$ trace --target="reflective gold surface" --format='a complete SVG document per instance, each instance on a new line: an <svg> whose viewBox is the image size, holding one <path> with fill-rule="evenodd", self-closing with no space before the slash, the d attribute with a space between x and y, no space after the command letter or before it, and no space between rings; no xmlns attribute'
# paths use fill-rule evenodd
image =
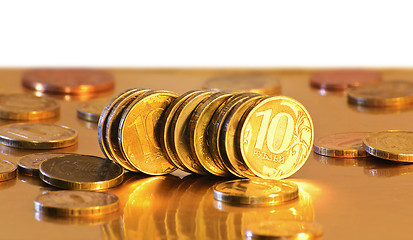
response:
<svg viewBox="0 0 413 240"><path fill-rule="evenodd" d="M410 239L413 210L411 190L413 186L413 170L410 164L394 163L374 158L336 159L312 153L302 168L289 178L300 187L300 195L298 199L279 206L247 208L223 204L214 200L211 187L216 183L227 179L222 178L192 175L179 170L164 176L150 177L143 174L127 172L123 184L105 191L116 194L119 198L122 211L120 216L84 220L78 219L65 220L36 216L33 206L33 200L43 192L58 189L44 184L37 178L21 175L16 179L0 183L0 213L1 239L134 239L138 237L145 239L240 239L250 222L292 220L315 221L323 227L324 239L346 240L351 239ZM373 113L356 111L348 104L346 95L316 90L310 87L309 80L311 73L320 69L255 69L252 71L277 76L281 83L284 95L294 98L304 105L312 117L316 140L329 134L344 132L371 132L393 129L412 131L413 110L390 113L385 109ZM234 69L187 69L114 69L109 71L114 75L116 82L111 98L128 88L166 89L181 94L190 90L199 89L205 80L220 74L248 73L250 70ZM61 116L47 121L77 129L79 134L79 143L71 147L53 150L53 152L72 152L104 156L98 145L96 125L77 118L76 112L78 104L82 101L77 98L66 99L55 96L61 105ZM2 69L0 73L0 91L5 92L26 92L20 81L23 69ZM383 81L400 80L413 81L413 69L381 69ZM32 150L12 148L0 145L1 158L16 163L22 156L47 150ZM0 126L11 122L0 120Z"/></svg>

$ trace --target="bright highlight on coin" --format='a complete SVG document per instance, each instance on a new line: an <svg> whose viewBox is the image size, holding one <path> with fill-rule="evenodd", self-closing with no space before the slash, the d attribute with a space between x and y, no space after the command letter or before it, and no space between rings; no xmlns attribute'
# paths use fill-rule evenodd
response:
<svg viewBox="0 0 413 240"><path fill-rule="evenodd" d="M103 111L106 105L108 104L109 100L105 99L100 99L96 100L93 100L85 102L80 104L77 109L77 113L78 117L84 120L97 123L99 120L99 118Z"/></svg>
<svg viewBox="0 0 413 240"><path fill-rule="evenodd" d="M37 197L34 202L34 207L35 211L54 216L67 217L75 217L92 216L108 214L115 212L119 210L119 201L118 197L110 193L89 191L76 191L72 190L70 191L54 191L48 192Z"/></svg>
<svg viewBox="0 0 413 240"><path fill-rule="evenodd" d="M38 175L39 173L40 164L48 159L55 157L64 156L64 155L73 154L71 153L37 153L33 154L27 155L19 159L17 163L19 172L19 174L23 173L24 174L33 176L34 175Z"/></svg>
<svg viewBox="0 0 413 240"><path fill-rule="evenodd" d="M8 161L4 160L0 160L0 181L5 181L10 180L16 177L16 173L17 169L16 165Z"/></svg>
<svg viewBox="0 0 413 240"><path fill-rule="evenodd" d="M386 131L374 132L367 135L363 140L363 146L364 150L373 156L389 160L403 162L413 162L413 132L408 131L392 130L388 130Z"/></svg>
<svg viewBox="0 0 413 240"><path fill-rule="evenodd" d="M321 138L316 141L313 148L315 153L326 156L335 157L349 158L360 157L366 157L370 155L363 149L362 139L369 133L367 132L349 132L347 133L337 133L328 135Z"/></svg>
<svg viewBox="0 0 413 240"><path fill-rule="evenodd" d="M345 90L350 87L355 87L363 84L377 82L381 81L381 77L380 73L374 71L358 69L338 69L334 70L327 70L314 73L310 78L310 85L315 88L334 91L341 91Z"/></svg>
<svg viewBox="0 0 413 240"><path fill-rule="evenodd" d="M298 198L299 190L298 186L294 183L286 181L278 180L254 178L255 179L241 179L223 182L216 184L213 188L213 195L216 200L232 204L261 205L266 205L277 204Z"/></svg>
<svg viewBox="0 0 413 240"><path fill-rule="evenodd" d="M62 156L48 159L40 164L40 178L45 182L53 186L65 189L86 190L90 190L105 189L117 186L123 181L123 168L114 162L107 159L94 156L75 154L73 154Z"/></svg>
<svg viewBox="0 0 413 240"><path fill-rule="evenodd" d="M77 131L65 126L58 125L49 123L20 123L14 124L7 125L0 127L0 143L4 145L17 148L34 149L51 149L67 147L76 144L78 136Z"/></svg>
<svg viewBox="0 0 413 240"><path fill-rule="evenodd" d="M314 222L303 221L287 220L281 220L274 222L261 222L250 224L245 232L246 238L248 240L262 240L277 239L306 240L310 240L321 239L323 235L323 231L321 225Z"/></svg>

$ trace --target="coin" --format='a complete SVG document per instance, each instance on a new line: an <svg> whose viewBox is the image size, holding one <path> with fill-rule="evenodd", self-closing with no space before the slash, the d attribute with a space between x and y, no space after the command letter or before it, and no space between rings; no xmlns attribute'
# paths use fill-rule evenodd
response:
<svg viewBox="0 0 413 240"><path fill-rule="evenodd" d="M350 87L358 86L362 84L375 82L379 82L381 79L381 73L369 70L357 69L336 69L334 70L327 70L314 73L310 78L310 84L312 87L326 90L339 91L345 90Z"/></svg>
<svg viewBox="0 0 413 240"><path fill-rule="evenodd" d="M250 170L258 176L263 178L280 179L290 176L301 168L308 158L313 144L313 124L310 116L304 106L294 99L282 96L272 96L262 101L255 106L241 123L240 142L241 155Z"/></svg>
<svg viewBox="0 0 413 240"><path fill-rule="evenodd" d="M164 154L160 146L158 138L160 134L161 120L165 110L178 95L168 91L152 91L144 94L133 101L124 112L120 122L118 135L119 137L119 146L129 163L141 172L152 175L161 175L169 173L177 169L175 165L171 164Z"/></svg>
<svg viewBox="0 0 413 240"><path fill-rule="evenodd" d="M0 127L0 143L4 145L17 148L36 149L50 149L61 148L73 145L77 143L77 138L78 136L77 131L65 126L58 125L49 123L18 123L16 124L11 124Z"/></svg>
<svg viewBox="0 0 413 240"><path fill-rule="evenodd" d="M278 221L272 221L258 222L250 224L245 232L246 238L248 240L254 240L287 239L299 239L305 240L313 239L311 240L321 239L323 235L323 231L321 225L314 222L307 221L287 220L282 220Z"/></svg>
<svg viewBox="0 0 413 240"><path fill-rule="evenodd" d="M65 217L73 217L92 216L108 214L119 210L119 201L118 197L112 194L104 192L86 191L80 191L72 190L70 191L65 190L61 191L54 191L45 193L37 197L34 202L34 207L35 211L44 213L49 215Z"/></svg>
<svg viewBox="0 0 413 240"><path fill-rule="evenodd" d="M326 156L335 157L351 158L358 157L366 157L370 155L363 149L362 139L369 133L367 132L349 132L347 133L337 133L328 135L321 138L315 143L313 147L315 153Z"/></svg>
<svg viewBox="0 0 413 240"><path fill-rule="evenodd" d="M39 174L39 170L40 164L46 160L51 158L56 157L67 155L73 153L36 153L34 154L26 155L18 160L17 164L19 172L19 174L22 173L28 175L37 175Z"/></svg>
<svg viewBox="0 0 413 240"><path fill-rule="evenodd" d="M79 104L79 105L77 109L77 116L81 119L92 122L98 122L101 114L103 111L105 107L109 102L109 100L107 99L94 99L96 100L92 100Z"/></svg>
<svg viewBox="0 0 413 240"><path fill-rule="evenodd" d="M6 181L12 179L16 177L16 173L17 167L12 163L8 161L4 160L0 160L0 181Z"/></svg>
<svg viewBox="0 0 413 240"><path fill-rule="evenodd" d="M189 171L181 162L179 158L175 154L173 150L171 141L172 135L170 126L173 118L180 105L185 101L192 96L205 91L199 90L194 90L185 93L178 97L169 105L164 114L162 121L162 125L160 131L160 140L161 146L168 160L179 169L184 171L189 172Z"/></svg>
<svg viewBox="0 0 413 240"><path fill-rule="evenodd" d="M413 132L408 131L394 130L388 130L386 131L374 132L367 135L363 140L363 147L365 151L374 156L385 159L394 161L407 162L413 162Z"/></svg>
<svg viewBox="0 0 413 240"><path fill-rule="evenodd" d="M75 154L72 154L63 156L51 158L41 163L40 168L40 178L45 182L53 186L66 189L85 190L93 190L110 188L119 185L123 180L123 168L116 163L107 159L94 156Z"/></svg>
<svg viewBox="0 0 413 240"><path fill-rule="evenodd" d="M38 97L34 95L30 94L0 94L0 118L4 119L13 120L37 120L42 119L53 118L59 115L60 107L57 101L47 97Z"/></svg>
<svg viewBox="0 0 413 240"><path fill-rule="evenodd" d="M263 205L268 205L277 204L291 200L296 199L299 193L299 189L296 184L288 181L282 180L263 179L257 178L250 179L240 179L223 182L214 185L213 190L213 195L216 200L233 204Z"/></svg>
<svg viewBox="0 0 413 240"><path fill-rule="evenodd" d="M229 176L230 172L223 167L214 160L211 154L209 149L208 138L208 127L214 114L220 106L230 98L234 94L223 92L218 92L213 94L206 99L201 102L194 111L190 120L188 128L189 134L189 144L191 151L192 157L198 161L207 171L215 175L220 176Z"/></svg>
<svg viewBox="0 0 413 240"><path fill-rule="evenodd" d="M381 82L361 85L362 86L351 88L349 89L347 95L349 103L372 107L402 107L413 104L413 82L397 81L385 81Z"/></svg>
<svg viewBox="0 0 413 240"><path fill-rule="evenodd" d="M224 91L241 92L251 92L255 93L272 95L276 95L281 93L281 84L279 80L275 77L271 75L265 74L239 74L237 75L232 75L216 77L208 80L203 84L203 89L211 89Z"/></svg>
<svg viewBox="0 0 413 240"><path fill-rule="evenodd" d="M67 94L84 94L93 92L106 91L114 88L114 79L112 75L105 71L90 69L71 69L57 68L51 69L36 69L30 70L24 73L22 79L22 84L27 88L42 92L60 93Z"/></svg>
<svg viewBox="0 0 413 240"><path fill-rule="evenodd" d="M195 94L188 98L180 105L178 109L175 113L173 117L172 121L170 125L172 149L183 165L189 170L195 173L200 174L208 174L209 172L205 170L196 158L193 158L190 152L189 141L189 135L188 131L187 131L191 116L195 109L202 101L210 96L216 92L210 91L206 92L200 92Z"/></svg>

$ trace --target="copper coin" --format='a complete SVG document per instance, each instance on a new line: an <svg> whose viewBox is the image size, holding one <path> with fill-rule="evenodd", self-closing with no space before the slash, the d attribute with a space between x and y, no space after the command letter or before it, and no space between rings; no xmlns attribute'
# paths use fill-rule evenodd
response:
<svg viewBox="0 0 413 240"><path fill-rule="evenodd" d="M325 136L319 139L314 145L314 152L321 155L333 157L342 157L346 158L359 157L366 157L370 155L363 149L362 141L364 137L369 133L367 132L351 132L347 133L338 133Z"/></svg>
<svg viewBox="0 0 413 240"><path fill-rule="evenodd" d="M110 90L114 88L114 79L112 75L105 71L90 69L71 69L57 68L55 69L36 69L30 70L24 73L22 79L22 84L27 88L42 92L46 92L64 94L81 94L104 91Z"/></svg>
<svg viewBox="0 0 413 240"><path fill-rule="evenodd" d="M373 71L357 69L338 69L336 70L329 70L317 72L312 75L310 79L310 85L315 88L336 91L340 91L345 90L350 87L358 86L365 83L377 82L381 80L381 76L380 73Z"/></svg>

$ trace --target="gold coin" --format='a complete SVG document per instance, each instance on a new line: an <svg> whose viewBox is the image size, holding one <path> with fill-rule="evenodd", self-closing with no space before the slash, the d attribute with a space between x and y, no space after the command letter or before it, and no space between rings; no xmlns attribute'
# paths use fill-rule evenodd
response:
<svg viewBox="0 0 413 240"><path fill-rule="evenodd" d="M307 221L289 220L282 220L278 221L271 221L259 222L253 223L246 227L245 235L247 240L264 240L277 239L306 240L312 240L321 239L323 235L323 231L321 225L314 222Z"/></svg>
<svg viewBox="0 0 413 240"><path fill-rule="evenodd" d="M46 160L51 158L56 157L72 154L73 153L37 153L33 154L27 155L19 159L17 163L19 174L24 173L22 174L31 175L37 175L39 174L39 170L40 164Z"/></svg>
<svg viewBox="0 0 413 240"><path fill-rule="evenodd" d="M0 160L0 181L6 181L12 179L16 177L16 172L17 168L16 165L8 161L4 160Z"/></svg>
<svg viewBox="0 0 413 240"><path fill-rule="evenodd" d="M179 169L187 172L191 171L185 167L181 162L179 158L174 153L171 141L172 135L170 127L172 120L180 106L185 101L192 96L204 91L199 90L190 91L185 93L178 97L170 104L166 110L162 119L162 124L160 132L160 140L161 146L168 160Z"/></svg>
<svg viewBox="0 0 413 240"><path fill-rule="evenodd" d="M113 107L110 111L107 117L105 131L104 135L105 143L112 156L114 161L120 164L121 166L130 171L139 172L139 170L129 163L120 148L118 138L119 140L118 131L119 125L124 112L125 112L127 107L131 103L136 99L141 96L145 93L151 91L147 89L141 89L132 92L117 100Z"/></svg>
<svg viewBox="0 0 413 240"><path fill-rule="evenodd" d="M0 118L4 119L13 120L29 120L27 121L52 118L59 116L60 107L59 103L51 98L45 97L40 97L30 94L0 94Z"/></svg>
<svg viewBox="0 0 413 240"><path fill-rule="evenodd" d="M219 149L223 158L228 160L229 167L239 175L245 178L250 178L257 177L247 166L242 158L238 148L240 140L239 135L239 123L241 119L245 114L247 112L260 101L265 97L261 95L259 96L253 96L234 103L230 109L222 125L219 142Z"/></svg>
<svg viewBox="0 0 413 240"><path fill-rule="evenodd" d="M186 168L192 172L199 174L208 174L209 172L205 170L201 164L197 160L197 158L193 158L191 152L189 145L189 135L188 131L187 131L191 116L197 106L205 99L212 95L212 94L216 92L200 92L186 99L179 107L174 116L170 125L172 149L181 162Z"/></svg>
<svg viewBox="0 0 413 240"><path fill-rule="evenodd" d="M223 182L214 185L213 190L213 195L216 200L228 203L235 204L260 205L268 205L277 204L295 199L299 196L299 189L296 184L288 181L268 179L253 178L251 179L240 179Z"/></svg>
<svg viewBox="0 0 413 240"><path fill-rule="evenodd" d="M86 191L78 191L72 190L70 191L65 190L61 191L53 191L45 193L37 197L34 202L34 207L35 211L54 216L69 217L95 216L109 214L119 210L119 201L118 197L112 194L104 192Z"/></svg>
<svg viewBox="0 0 413 240"><path fill-rule="evenodd" d="M394 161L407 162L413 162L413 132L408 131L392 130L388 130L386 131L374 132L367 135L363 140L363 149L373 156L385 159Z"/></svg>
<svg viewBox="0 0 413 240"><path fill-rule="evenodd" d="M144 94L132 102L127 108L123 114L119 127L119 145L129 163L141 172L152 175L163 175L174 171L176 167L172 165L163 152L160 146L158 138L160 134L161 122L165 109L170 105L173 100L177 98L177 94L166 91L153 91Z"/></svg>
<svg viewBox="0 0 413 240"><path fill-rule="evenodd" d="M188 127L191 153L194 159L195 159L209 172L215 175L220 176L229 176L230 172L226 168L222 167L222 164L217 164L210 153L208 141L208 127L211 121L214 114L220 106L230 98L234 94L223 92L218 92L213 94L206 99L201 102L194 111L190 120Z"/></svg>
<svg viewBox="0 0 413 240"><path fill-rule="evenodd" d="M76 154L72 154L63 156L51 158L41 163L40 168L40 178L45 182L53 186L66 189L83 190L93 190L110 188L119 185L123 180L123 168L114 162L107 159L95 156Z"/></svg>
<svg viewBox="0 0 413 240"><path fill-rule="evenodd" d="M109 100L107 99L94 99L96 100L92 100L79 104L79 105L77 109L77 116L81 119L92 122L98 122L101 114L106 106L109 102Z"/></svg>
<svg viewBox="0 0 413 240"><path fill-rule="evenodd" d="M326 156L335 157L351 158L358 157L366 157L370 155L363 149L362 139L369 133L367 132L349 132L347 133L337 133L325 136L319 139L316 142L313 147L315 153Z"/></svg>
<svg viewBox="0 0 413 240"><path fill-rule="evenodd" d="M242 127L240 134L240 147L242 156L249 169L261 178L278 179L286 178L290 176L301 168L308 158L313 144L313 124L310 116L304 106L294 99L282 96L272 96L262 101L258 104L250 111L245 119L240 123Z"/></svg>
<svg viewBox="0 0 413 240"><path fill-rule="evenodd" d="M395 81L385 81L383 82L373 83L369 84L365 84L358 87L350 88L347 95L349 103L372 107L401 107L413 104L413 82Z"/></svg>
<svg viewBox="0 0 413 240"><path fill-rule="evenodd" d="M77 131L65 126L58 125L49 123L20 123L14 124L7 125L0 127L0 143L4 145L17 148L36 149L51 149L67 147L76 144L78 136Z"/></svg>
<svg viewBox="0 0 413 240"><path fill-rule="evenodd" d="M281 93L281 84L279 80L272 75L256 74L240 74L234 75L224 76L213 78L206 81L203 85L203 89L212 89L224 91L241 92L251 92L255 93L272 95L276 95Z"/></svg>

